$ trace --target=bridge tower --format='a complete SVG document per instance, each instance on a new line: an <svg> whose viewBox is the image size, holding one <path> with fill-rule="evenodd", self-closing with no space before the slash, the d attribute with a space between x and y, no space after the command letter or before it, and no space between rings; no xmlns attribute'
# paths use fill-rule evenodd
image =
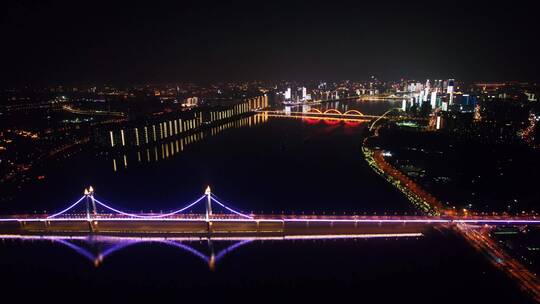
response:
<svg viewBox="0 0 540 304"><path fill-rule="evenodd" d="M90 196L90 192L88 188L85 188L84 193L85 197L86 213L87 220L90 220L90 211L89 207L90 203L89 204Z"/></svg>
<svg viewBox="0 0 540 304"><path fill-rule="evenodd" d="M212 215L212 211L211 202L212 201L211 196L211 189L208 185L205 191L205 195L207 196L206 209L205 220L206 218L208 232L210 233L211 231L211 223L210 219Z"/></svg>
<svg viewBox="0 0 540 304"><path fill-rule="evenodd" d="M94 198L94 190L92 186L90 186L89 189L90 197L92 205L92 211L93 215L96 215L97 213L96 204Z"/></svg>
<svg viewBox="0 0 540 304"><path fill-rule="evenodd" d="M84 194L86 198L86 216L89 221L91 217L91 213L96 216L97 212L97 211L95 202L93 194L94 194L94 190L92 186L90 186L84 190ZM90 210L90 207L92 207L92 210Z"/></svg>
<svg viewBox="0 0 540 304"><path fill-rule="evenodd" d="M86 201L86 218L88 222L88 227L90 232L95 232L96 230L91 220L92 216L90 215L95 215L97 214L96 205L94 198L94 190L92 186L90 186L84 190L84 193Z"/></svg>

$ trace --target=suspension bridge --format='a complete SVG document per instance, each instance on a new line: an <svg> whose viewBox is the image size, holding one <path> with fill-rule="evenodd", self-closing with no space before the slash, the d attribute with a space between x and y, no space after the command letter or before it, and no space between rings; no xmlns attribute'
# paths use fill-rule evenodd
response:
<svg viewBox="0 0 540 304"><path fill-rule="evenodd" d="M370 233L378 234L405 233L419 233L435 225L453 225L458 224L481 225L540 225L540 219L533 215L512 216L508 215L451 215L433 216L381 215L314 215L256 214L243 212L224 203L214 195L209 186L200 197L178 209L163 213L130 213L96 198L93 187L88 187L80 198L57 213L49 214L4 216L0 218L0 233L5 235L48 234L66 233L75 234L175 234L199 236L239 235L260 236L339 235L343 236Z"/></svg>
<svg viewBox="0 0 540 304"><path fill-rule="evenodd" d="M434 216L322 215L270 215L247 213L226 204L212 193L210 187L206 188L204 194L178 209L163 213L133 213L122 210L95 197L94 188L88 187L82 196L57 213L33 215L19 215L0 217L0 241L13 240L48 241L68 247L98 267L106 258L126 248L144 243L158 244L180 250L206 264L211 270L228 254L238 248L257 240L291 240L389 238L417 238L435 227L455 228L477 249L495 258L494 264L515 278L523 288L540 300L540 291L537 277L529 271L518 261L507 254L493 241L477 230L487 231L496 226L540 226L540 219L533 215L512 216L508 215ZM199 248L206 243L208 250ZM192 213L197 209L203 212Z"/></svg>

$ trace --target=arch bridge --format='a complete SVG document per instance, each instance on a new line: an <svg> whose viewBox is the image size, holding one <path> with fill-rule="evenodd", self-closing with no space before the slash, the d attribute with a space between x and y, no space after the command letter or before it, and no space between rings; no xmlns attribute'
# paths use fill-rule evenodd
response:
<svg viewBox="0 0 540 304"><path fill-rule="evenodd" d="M276 110L272 110L258 111L266 114L270 117L280 117L293 118L308 119L329 120L333 121L366 122L379 118L381 116L375 115L367 115L359 111L354 109L345 111L344 112L334 108L322 110L316 108L312 108L307 111L298 111Z"/></svg>

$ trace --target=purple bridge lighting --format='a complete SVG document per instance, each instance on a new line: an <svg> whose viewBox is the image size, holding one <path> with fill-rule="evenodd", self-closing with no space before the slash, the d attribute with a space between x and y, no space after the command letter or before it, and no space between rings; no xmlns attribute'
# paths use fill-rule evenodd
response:
<svg viewBox="0 0 540 304"><path fill-rule="evenodd" d="M204 194L193 201L186 204L181 208L164 213L133 213L124 211L98 199L94 195L94 190L91 186L84 190L84 195L64 209L54 214L5 216L0 218L0 233L9 230L18 230L34 232L43 232L59 230L60 225L69 231L84 231L88 229L92 232L115 232L132 230L137 233L141 232L140 227L145 225L155 227L168 225L169 228L147 229L153 232L179 232L194 231L203 232L203 227L208 233L218 231L225 232L236 232L235 226L243 226L244 232L282 232L285 227L297 229L303 227L313 229L322 225L330 225L323 234L333 234L332 230L348 225L352 226L347 232L343 231L335 234L345 234L355 232L352 227L356 228L360 226L383 224L398 226L402 224L417 225L432 225L439 224L446 225L459 224L482 225L540 225L540 219L533 215L523 215L517 216L501 215L436 216L370 215L332 215L273 215L249 214L235 209L220 201L211 191L210 187L207 187ZM194 207L204 205L204 213L189 213ZM101 208L106 212L97 212Z"/></svg>

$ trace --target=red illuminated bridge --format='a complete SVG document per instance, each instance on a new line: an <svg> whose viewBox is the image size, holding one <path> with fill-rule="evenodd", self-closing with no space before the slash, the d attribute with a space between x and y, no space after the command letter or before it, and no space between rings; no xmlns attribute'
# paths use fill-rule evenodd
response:
<svg viewBox="0 0 540 304"><path fill-rule="evenodd" d="M393 108L380 115L367 115L357 110L348 110L344 112L337 109L327 109L323 111L316 108L311 108L307 111L298 111L276 110L259 110L258 112L270 117L295 118L310 121L318 121L322 120L328 122L347 122L356 124L370 122L370 131L378 121L384 118L389 120L388 114L397 111L401 111L401 108Z"/></svg>
<svg viewBox="0 0 540 304"><path fill-rule="evenodd" d="M314 108L309 109L311 110L305 111L295 111L277 110L259 111L271 117L301 118L304 119L315 119L332 120L339 121L362 122L367 122L381 117L377 115L366 115L361 112L357 110L350 110L343 112L337 109L328 109L324 111Z"/></svg>

